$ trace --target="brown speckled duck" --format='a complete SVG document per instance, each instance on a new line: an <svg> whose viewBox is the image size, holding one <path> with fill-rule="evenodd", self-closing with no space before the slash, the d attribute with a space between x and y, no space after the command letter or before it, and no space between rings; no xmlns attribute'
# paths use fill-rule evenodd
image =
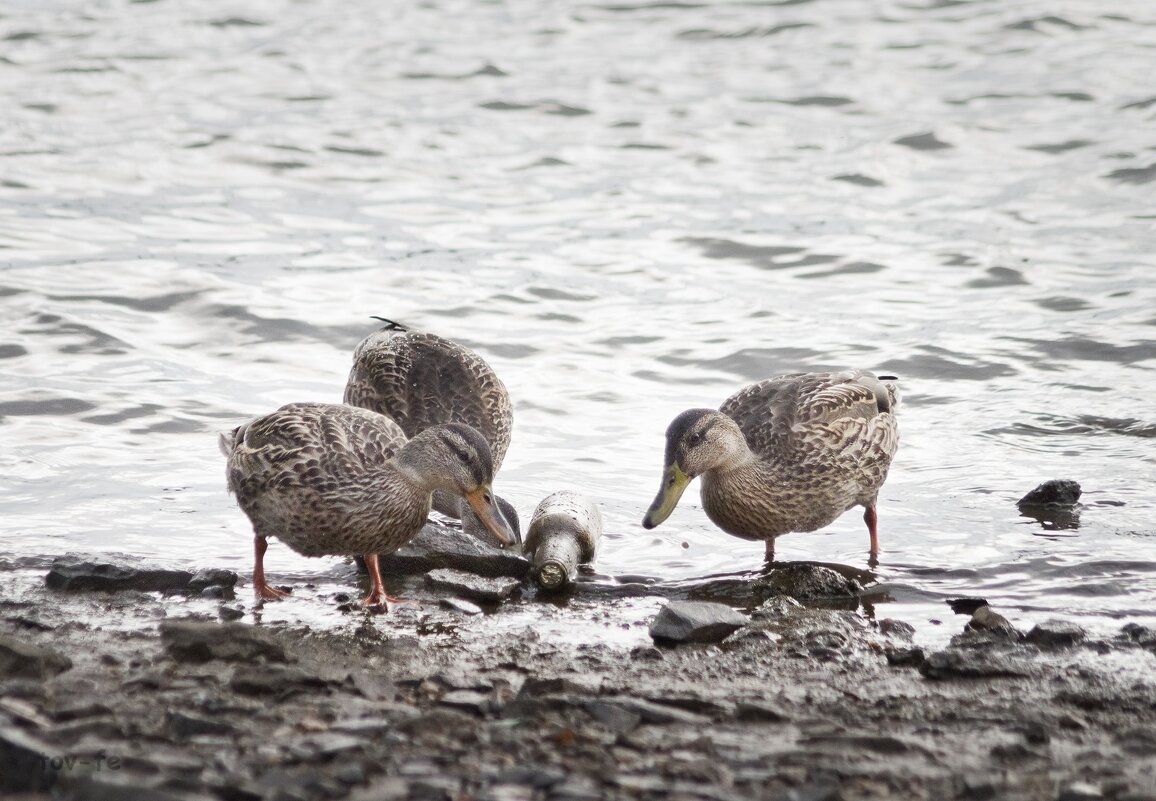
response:
<svg viewBox="0 0 1156 801"><path fill-rule="evenodd" d="M275 536L302 555L363 555L373 586L363 605L385 605L389 599L383 585L376 555L394 551L415 535L427 519L434 490L462 496L494 537L505 545L513 541L511 530L496 506L491 490L494 468L488 443L474 428L459 424L433 426L408 440L399 426L385 415L347 405L294 402L220 436L220 448L227 458L227 484L253 525L255 558L253 582L257 597L272 600L288 594L267 584L262 564L268 537Z"/></svg>
<svg viewBox="0 0 1156 801"><path fill-rule="evenodd" d="M878 552L876 501L899 442L895 411L899 399L894 377L879 378L861 371L786 374L750 385L728 398L718 410L694 409L678 414L667 430L663 484L642 523L651 530L669 517L690 480L702 476L701 499L708 517L723 530L739 538L765 541L767 561L773 561L775 538L789 532L812 532L829 524L854 505L864 506L872 562Z"/></svg>
<svg viewBox="0 0 1156 801"><path fill-rule="evenodd" d="M378 317L387 325L368 336L357 346L344 394L344 403L380 412L395 421L407 437L412 437L434 425L460 422L475 428L489 442L495 473L499 470L509 446L512 432L513 408L507 389L490 365L474 351L453 341L431 333L411 330L393 321ZM434 495L433 508L445 515L462 518L466 529L478 527L458 498L439 492ZM511 505L499 499L505 513L518 536L516 516Z"/></svg>

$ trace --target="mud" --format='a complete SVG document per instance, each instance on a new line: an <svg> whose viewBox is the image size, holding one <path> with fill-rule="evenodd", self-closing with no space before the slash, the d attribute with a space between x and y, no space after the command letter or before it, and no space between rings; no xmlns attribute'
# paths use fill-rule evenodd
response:
<svg viewBox="0 0 1156 801"><path fill-rule="evenodd" d="M332 616L331 627L268 622L242 586L235 601L127 590L69 593L39 586L0 600L0 792L24 799L195 799L301 801L316 799L581 800L608 799L1067 799L1156 799L1156 633L1133 622L1108 639L1089 637L1069 622L1053 621L1031 636L1000 630L963 630L946 649L925 655L907 623L868 620L861 612L760 595L733 613L742 627L716 644L656 644L648 632L667 600L643 593L616 597L590 589L544 603L531 592L481 607L459 600L445 588L414 581L409 602L375 615L320 593L290 601ZM736 597L739 589L729 585L705 595Z"/></svg>

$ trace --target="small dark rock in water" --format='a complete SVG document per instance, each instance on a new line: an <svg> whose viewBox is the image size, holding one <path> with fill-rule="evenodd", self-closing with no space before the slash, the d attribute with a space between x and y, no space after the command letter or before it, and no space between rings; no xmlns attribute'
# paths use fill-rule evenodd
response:
<svg viewBox="0 0 1156 801"><path fill-rule="evenodd" d="M218 610L218 615L222 621L234 621L243 618L245 614L244 609L238 606L230 606L222 605Z"/></svg>
<svg viewBox="0 0 1156 801"><path fill-rule="evenodd" d="M1071 507L1078 503L1081 493L1081 487L1077 481L1065 479L1057 479L1044 482L1029 492L1016 503L1020 509L1044 507Z"/></svg>
<svg viewBox="0 0 1156 801"><path fill-rule="evenodd" d="M485 602L495 602L510 598L521 587L521 581L513 578L488 578L464 571L443 568L430 571L426 576L426 583L433 587L450 591L473 600Z"/></svg>
<svg viewBox="0 0 1156 801"><path fill-rule="evenodd" d="M1131 641L1137 643L1142 647L1156 651L1156 630L1151 629L1142 625L1134 623L1129 623L1122 627L1122 634Z"/></svg>
<svg viewBox="0 0 1156 801"><path fill-rule="evenodd" d="M44 680L70 669L72 665L71 659L54 651L13 637L0 635L0 677L24 678L40 680Z"/></svg>
<svg viewBox="0 0 1156 801"><path fill-rule="evenodd" d="M760 582L774 593L802 600L858 597L864 588L859 582L825 566L806 563L789 563L781 566L773 566L768 576Z"/></svg>
<svg viewBox="0 0 1156 801"><path fill-rule="evenodd" d="M63 591L107 591L111 592L127 590L150 591L185 591L194 575L190 571L143 567L124 562L97 562L70 554L56 558L46 578L46 585L50 588Z"/></svg>
<svg viewBox="0 0 1156 801"><path fill-rule="evenodd" d="M926 658L923 649L916 647L911 647L907 648L893 648L885 650L885 656L889 665L896 667L910 667L919 668L924 662Z"/></svg>
<svg viewBox="0 0 1156 801"><path fill-rule="evenodd" d="M693 601L673 601L663 607L649 629L650 636L658 643L712 643L721 641L747 623L746 617L730 607L723 604Z"/></svg>
<svg viewBox="0 0 1156 801"><path fill-rule="evenodd" d="M990 606L984 605L975 610L965 628L972 631L990 632L1014 637L1018 637L1018 632L1012 624L1006 618L992 610Z"/></svg>
<svg viewBox="0 0 1156 801"><path fill-rule="evenodd" d="M1077 644L1086 638L1086 632L1082 627L1068 621L1058 620L1049 620L1037 625L1030 630L1026 637L1027 641L1041 648L1064 648Z"/></svg>
<svg viewBox="0 0 1156 801"><path fill-rule="evenodd" d="M216 659L249 662L261 658L276 662L285 662L287 657L281 645L273 641L264 631L240 623L218 623L177 619L163 621L160 626L161 640L168 654L177 661L198 663Z"/></svg>
<svg viewBox="0 0 1156 801"><path fill-rule="evenodd" d="M980 608L988 605L988 601L983 598L962 597L958 598L947 599L947 603L955 614L963 614L972 615Z"/></svg>
<svg viewBox="0 0 1156 801"><path fill-rule="evenodd" d="M439 568L450 568L489 577L509 577L521 580L527 578L532 564L513 549L500 549L485 543L461 530L433 523L427 523L412 540L393 553L379 556L380 569L384 575L420 575Z"/></svg>

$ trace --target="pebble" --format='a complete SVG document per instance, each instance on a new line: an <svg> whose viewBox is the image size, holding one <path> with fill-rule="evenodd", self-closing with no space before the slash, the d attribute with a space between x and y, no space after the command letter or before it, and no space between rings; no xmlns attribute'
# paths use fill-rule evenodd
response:
<svg viewBox="0 0 1156 801"><path fill-rule="evenodd" d="M45 680L72 668L72 661L67 657L55 651L12 636L0 635L0 677L21 678Z"/></svg>
<svg viewBox="0 0 1156 801"><path fill-rule="evenodd" d="M1007 618L997 613L986 604L975 609L965 628L966 630L989 632L1006 635L1013 637L1018 637L1019 633Z"/></svg>
<svg viewBox="0 0 1156 801"><path fill-rule="evenodd" d="M445 568L431 570L426 576L426 583L435 588L450 591L474 601L489 602L498 602L512 597L521 587L521 580L508 577L491 578L460 570Z"/></svg>
<svg viewBox="0 0 1156 801"><path fill-rule="evenodd" d="M513 549L501 549L485 543L462 530L428 522L409 542L393 553L379 556L379 564L383 575L421 575L440 568L449 568L488 577L506 577L524 580L531 570L531 563Z"/></svg>

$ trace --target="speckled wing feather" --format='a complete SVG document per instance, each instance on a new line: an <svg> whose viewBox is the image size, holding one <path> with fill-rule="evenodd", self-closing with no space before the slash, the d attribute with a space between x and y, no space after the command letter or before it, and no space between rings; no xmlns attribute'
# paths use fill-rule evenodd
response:
<svg viewBox="0 0 1156 801"><path fill-rule="evenodd" d="M851 462L881 459L890 460L898 445L897 429L892 411L897 401L896 387L860 370L834 373L789 374L765 380L749 386L728 398L719 409L737 422L753 452L763 459L786 457L801 461L824 461L835 458Z"/></svg>
<svg viewBox="0 0 1156 801"><path fill-rule="evenodd" d="M228 484L243 505L246 498L257 496L260 487L278 488L303 487L320 494L335 492L342 486L363 481L368 470L385 464L408 440L401 428L388 417L363 409L325 404L294 403L239 427L231 433L232 449L229 455Z"/></svg>
<svg viewBox="0 0 1156 801"><path fill-rule="evenodd" d="M491 367L476 353L451 341L429 333L405 331L390 326L367 337L356 350L344 397L345 403L377 411L394 419L410 437L436 424L465 423L477 429L489 442L496 470L500 466L509 445L512 426L512 408L507 390Z"/></svg>

